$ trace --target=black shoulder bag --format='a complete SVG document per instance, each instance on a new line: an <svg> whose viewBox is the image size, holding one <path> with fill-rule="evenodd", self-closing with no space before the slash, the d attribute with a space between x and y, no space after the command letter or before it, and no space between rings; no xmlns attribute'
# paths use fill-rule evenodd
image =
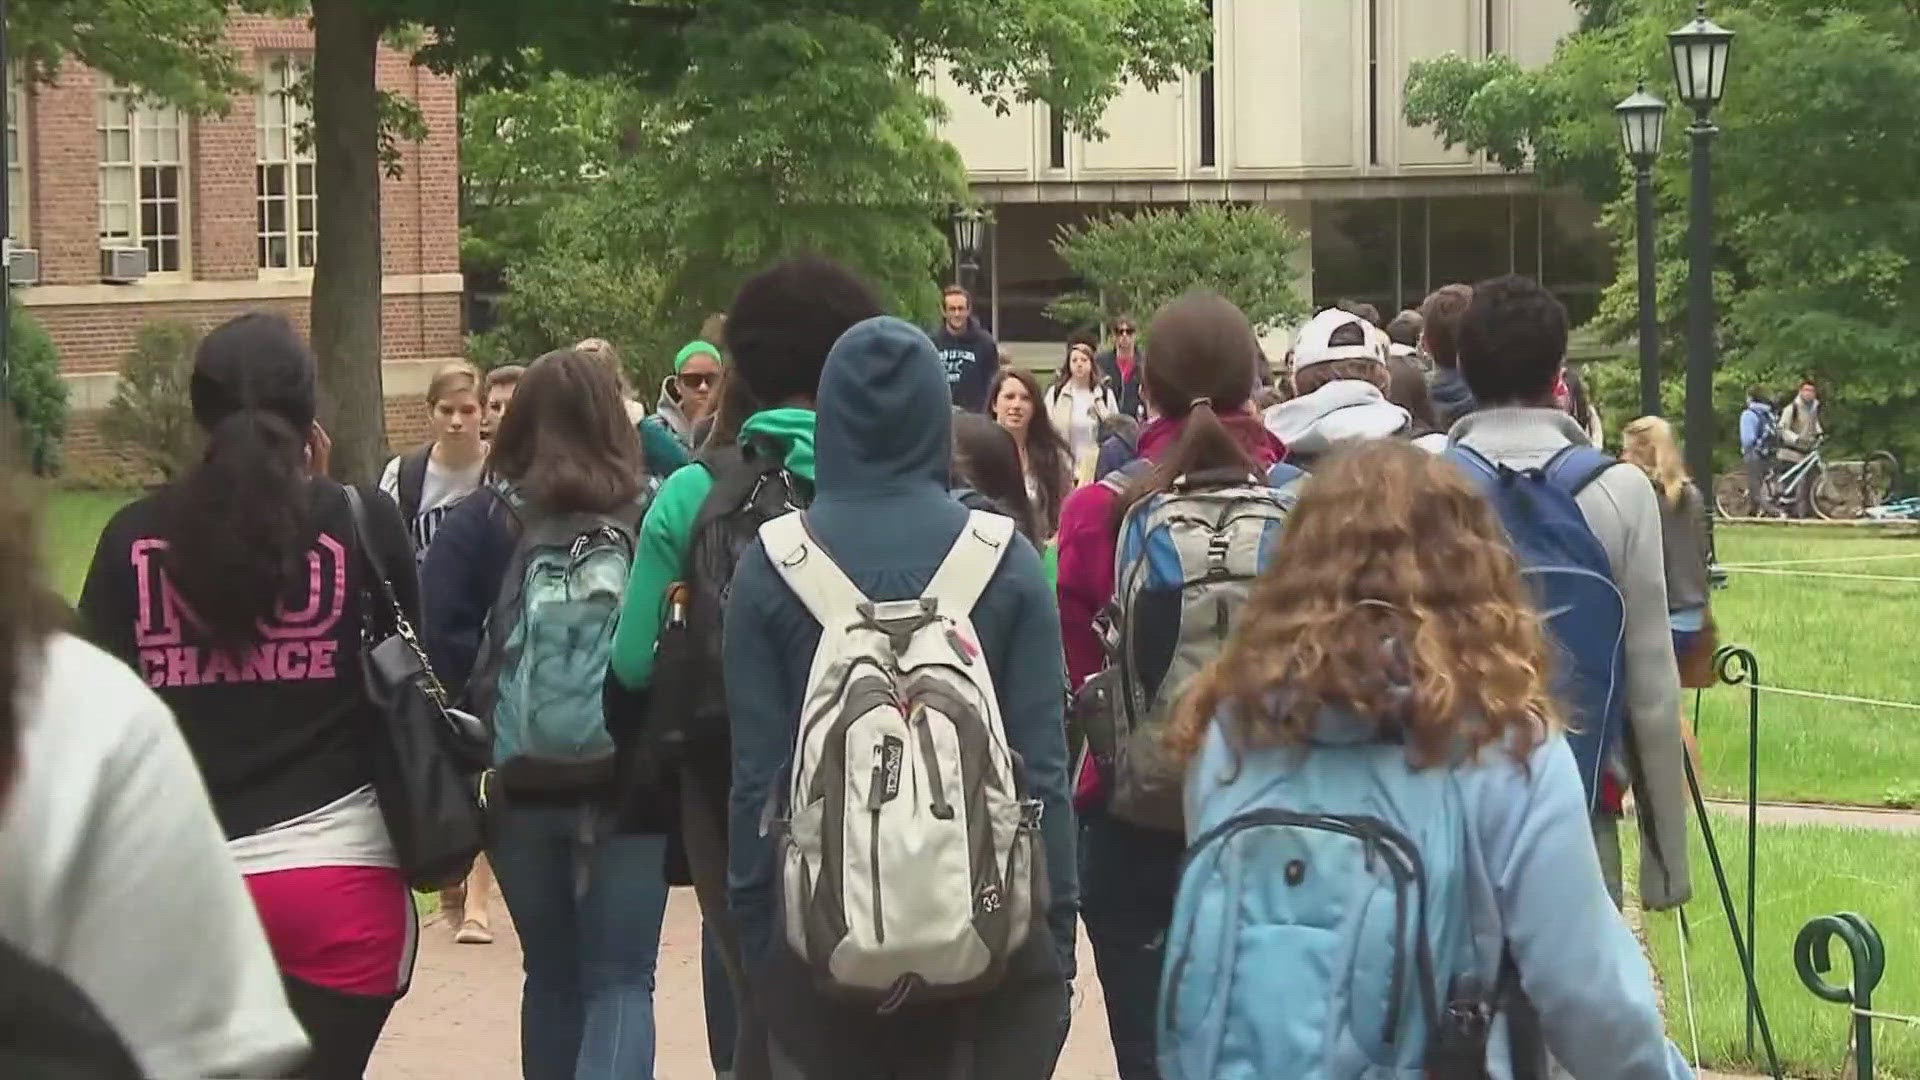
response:
<svg viewBox="0 0 1920 1080"><path fill-rule="evenodd" d="M360 660L366 694L381 723L375 742L375 788L402 873L416 890L434 890L463 882L485 841L479 782L491 739L480 720L448 707L447 697L401 607L376 547L370 541L361 493L349 485L344 488L353 519L354 547L361 555L372 579L362 589L362 640Z"/></svg>

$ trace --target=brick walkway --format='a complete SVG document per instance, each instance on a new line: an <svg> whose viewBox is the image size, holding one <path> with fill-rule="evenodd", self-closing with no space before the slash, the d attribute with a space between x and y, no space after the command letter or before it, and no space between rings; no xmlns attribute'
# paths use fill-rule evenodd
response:
<svg viewBox="0 0 1920 1080"><path fill-rule="evenodd" d="M520 992L519 949L502 902L496 895L492 909L497 942L487 946L464 946L453 943L450 929L434 918L424 926L414 982L385 1029L368 1074L369 1080L519 1080L518 1011ZM699 974L699 921L691 890L675 889L664 924L656 994L657 1051L656 1080L708 1080L712 1075L707 1056ZM1074 1028L1056 1076L1059 1080L1116 1080L1102 1004L1083 934Z"/></svg>

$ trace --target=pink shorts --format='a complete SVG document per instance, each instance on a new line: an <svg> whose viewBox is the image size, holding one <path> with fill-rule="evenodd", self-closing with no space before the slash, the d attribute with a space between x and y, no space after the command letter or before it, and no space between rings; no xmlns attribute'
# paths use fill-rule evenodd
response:
<svg viewBox="0 0 1920 1080"><path fill-rule="evenodd" d="M375 867L325 866L252 874L245 878L281 974L338 993L391 997L404 991L410 978L415 949L417 924L411 894L397 869Z"/></svg>

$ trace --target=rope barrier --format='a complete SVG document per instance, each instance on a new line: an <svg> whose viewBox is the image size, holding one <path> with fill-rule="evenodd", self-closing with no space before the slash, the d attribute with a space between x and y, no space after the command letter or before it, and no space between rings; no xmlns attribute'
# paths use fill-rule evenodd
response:
<svg viewBox="0 0 1920 1080"><path fill-rule="evenodd" d="M1725 569L1746 569L1867 562L1889 561L1920 558L1920 550L1911 553L1866 555L1857 556L1728 563L1722 564Z"/></svg>
<svg viewBox="0 0 1920 1080"><path fill-rule="evenodd" d="M1890 1013L1855 1007L1850 1010L1854 1016L1888 1021L1900 1023L1910 1026L1920 1026L1920 1016L1914 1016Z"/></svg>
<svg viewBox="0 0 1920 1080"><path fill-rule="evenodd" d="M1827 693L1760 684L1748 687L1753 691L1814 700L1821 700L1911 711L1920 711L1920 704Z"/></svg>
<svg viewBox="0 0 1920 1080"><path fill-rule="evenodd" d="M1750 574L1772 576L1911 583L1920 583L1920 576L1903 576L1863 574L1728 566L1723 565L1721 569L1728 573Z"/></svg>

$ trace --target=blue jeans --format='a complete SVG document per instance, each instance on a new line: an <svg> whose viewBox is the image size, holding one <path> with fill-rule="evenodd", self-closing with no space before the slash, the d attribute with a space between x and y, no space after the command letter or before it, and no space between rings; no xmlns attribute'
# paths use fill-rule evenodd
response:
<svg viewBox="0 0 1920 1080"><path fill-rule="evenodd" d="M522 1069L525 1080L652 1080L655 1044L653 1005L656 960L668 889L664 875L665 837L605 834L603 820L584 807L522 806L499 809L489 856L522 944L525 977L521 1022Z"/></svg>

